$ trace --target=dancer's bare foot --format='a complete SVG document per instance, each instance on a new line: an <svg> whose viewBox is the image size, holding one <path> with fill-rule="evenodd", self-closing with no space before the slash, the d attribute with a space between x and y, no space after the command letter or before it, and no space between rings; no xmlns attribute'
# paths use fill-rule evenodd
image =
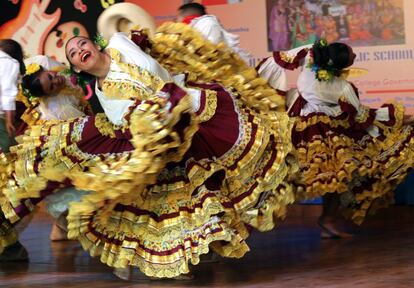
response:
<svg viewBox="0 0 414 288"><path fill-rule="evenodd" d="M67 221L66 219L67 213L63 213L54 221L50 235L50 240L53 241L63 241L68 240L67 233Z"/></svg>
<svg viewBox="0 0 414 288"><path fill-rule="evenodd" d="M54 222L52 228L50 235L50 240L53 241L64 241L68 240L67 233L67 231L63 229Z"/></svg>
<svg viewBox="0 0 414 288"><path fill-rule="evenodd" d="M334 221L330 221L318 219L318 225L320 226L321 230L321 238L326 239L344 239L351 238L354 236L351 234L340 230L340 229L336 224Z"/></svg>

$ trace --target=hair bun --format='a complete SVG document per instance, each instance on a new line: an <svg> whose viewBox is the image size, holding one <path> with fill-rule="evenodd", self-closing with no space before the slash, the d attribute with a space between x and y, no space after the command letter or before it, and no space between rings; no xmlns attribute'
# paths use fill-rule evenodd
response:
<svg viewBox="0 0 414 288"><path fill-rule="evenodd" d="M320 67L325 66L328 64L330 58L329 54L329 48L326 46L314 45L313 50L314 63Z"/></svg>

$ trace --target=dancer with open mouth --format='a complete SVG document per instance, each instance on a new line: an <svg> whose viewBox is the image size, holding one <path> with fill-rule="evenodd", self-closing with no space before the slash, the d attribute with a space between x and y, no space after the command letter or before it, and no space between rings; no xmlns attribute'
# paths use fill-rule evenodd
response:
<svg viewBox="0 0 414 288"><path fill-rule="evenodd" d="M188 277L190 263L197 264L200 256L211 249L221 256L238 258L243 256L249 249L245 241L252 227L264 232L273 228L278 217L285 215L287 205L294 201L293 192L287 183L288 173L294 171L295 163L289 161L292 148L289 139L289 124L282 97L231 51L208 42L189 31L194 40L205 43L204 49L217 52L217 59L224 59L222 65L213 59L205 65L218 65L200 70L200 66L178 63L182 55L175 54L177 64L171 73L165 69L174 54L160 48L172 44L167 34L154 36L153 51L148 47L139 47L126 35L117 32L103 51L88 38L74 37L66 45L67 56L75 71L85 71L97 77L96 91L105 113L31 127L12 151L16 161L8 164L3 176L9 179L3 188L3 207L10 222L17 222L19 215L14 207L26 199L39 199L59 188L71 185L90 192L69 205L68 224L68 237L79 240L92 256L99 256L102 262L117 269L116 274L125 279L129 278L129 268L135 266L148 276L164 278ZM135 30L129 37L138 38L144 35ZM200 55L187 53L186 59L196 59ZM233 63L231 70L227 69L229 60ZM23 169L18 169L23 160L26 164ZM179 75L177 68L187 75Z"/></svg>

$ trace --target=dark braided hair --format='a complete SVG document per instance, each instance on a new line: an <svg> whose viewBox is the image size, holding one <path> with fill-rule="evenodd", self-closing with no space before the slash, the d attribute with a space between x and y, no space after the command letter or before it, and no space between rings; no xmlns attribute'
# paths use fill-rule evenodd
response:
<svg viewBox="0 0 414 288"><path fill-rule="evenodd" d="M313 53L314 63L320 67L325 67L330 66L338 73L349 66L350 51L349 46L343 43L332 43L327 46L314 45L312 49Z"/></svg>
<svg viewBox="0 0 414 288"><path fill-rule="evenodd" d="M46 94L43 89L39 78L40 75L44 70L42 66L39 70L32 74L23 76L21 85L23 89L27 89L30 93L32 95L36 97L40 97L45 95Z"/></svg>

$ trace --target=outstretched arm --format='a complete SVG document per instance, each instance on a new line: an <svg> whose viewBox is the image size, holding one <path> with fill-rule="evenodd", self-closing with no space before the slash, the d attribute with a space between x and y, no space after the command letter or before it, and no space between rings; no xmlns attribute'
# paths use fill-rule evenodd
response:
<svg viewBox="0 0 414 288"><path fill-rule="evenodd" d="M288 51L274 51L273 54L273 58L276 63L277 64L283 68L286 69L290 70L294 70L304 65L305 63L305 59L309 52L313 44L309 44L309 45L302 46Z"/></svg>

